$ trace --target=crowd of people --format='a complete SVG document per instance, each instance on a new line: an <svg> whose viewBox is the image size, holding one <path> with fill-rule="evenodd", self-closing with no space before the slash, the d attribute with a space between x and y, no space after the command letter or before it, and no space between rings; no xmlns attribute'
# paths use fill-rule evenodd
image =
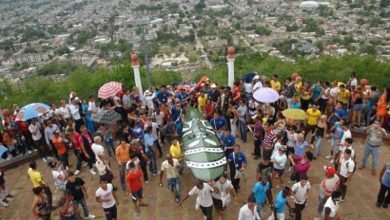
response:
<svg viewBox="0 0 390 220"><path fill-rule="evenodd" d="M380 148L389 128L389 113L390 87L384 89L382 94L376 86L369 86L364 78L359 85L356 73L352 73L349 82L306 82L297 74L287 77L284 83L280 82L276 73L271 79L258 74L236 81L233 88L218 85L206 80L195 85L181 86L170 85L147 89L142 96L137 88L120 91L111 99L97 100L93 95L87 99L79 98L76 92L71 92L68 100L61 100L58 105L52 103L50 111L37 118L26 121L14 121L20 107L15 103L12 114L10 110L2 110L0 145L8 150L2 154L3 161L36 151L50 168L55 189L50 189L48 176L44 179L36 161L31 161L27 172L32 184L32 192L35 196L32 202L32 214L35 219L50 219L52 210L57 209L61 218L75 220L84 218L95 219L94 215L89 212L87 201L89 196L86 187L96 187L96 202L100 203L107 220L117 219L119 201L117 195L121 190L134 201L134 212L140 214L142 208L149 206L143 201L144 185L151 178L159 178L159 187L167 186L174 194L174 199L179 207L190 196L197 196L196 209L200 208L204 219L212 220L214 208L219 219L224 219L224 212L231 201L240 191L240 181L246 175L256 176L257 182L253 183L252 193L248 197L247 204L240 208L238 220L265 219L264 211L268 206L273 212L267 219L284 219L287 214L293 214L297 220L301 219L310 193L310 167L320 156L329 161L332 166L324 166L324 176L319 186L319 195L317 209L319 219L338 219L338 204L346 198L348 187L356 169L365 169L370 155L373 163L370 167L372 176L378 176ZM190 108L197 108L210 123L218 136L227 159L226 171L217 179L206 182L198 180L193 188L182 197L180 180L185 168L185 161L181 144L182 129L186 120L185 113ZM387 208L390 202L390 160L386 164L380 171L379 176L381 183L376 206ZM363 157L359 162L356 158L351 128L365 129L367 136ZM264 87L272 88L281 96L275 103L260 103L253 98L253 94ZM120 114L120 120L112 125L93 122L91 118L100 111L111 111ZM0 171L0 205L6 207L12 196L5 185L4 172ZM307 120L294 120L281 114L284 109L301 109L306 112ZM92 175L99 175L101 186L94 186L77 176L87 171ZM325 151L321 149L325 138L330 138L329 156L322 155ZM252 155L247 155L240 150L242 144L253 145ZM248 163L258 163L256 170L247 170ZM285 175L294 183L290 185L282 181ZM114 176L119 176L119 186L113 183ZM253 144L248 144L248 134L253 136ZM70 157L77 161L76 165L70 165ZM157 164L157 158L162 158L162 164ZM276 189L277 193L273 195L271 188ZM111 165L118 163L118 170Z"/></svg>

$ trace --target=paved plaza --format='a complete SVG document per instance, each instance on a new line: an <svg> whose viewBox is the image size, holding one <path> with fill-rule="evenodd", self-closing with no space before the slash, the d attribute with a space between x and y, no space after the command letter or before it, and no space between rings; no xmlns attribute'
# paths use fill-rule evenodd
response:
<svg viewBox="0 0 390 220"><path fill-rule="evenodd" d="M201 212L195 210L195 197L189 199L180 207L176 206L173 195L166 187L160 188L158 184L159 177L151 177L150 183L144 185L145 201L151 206L141 209L141 215L137 216L133 210L133 205L130 199L120 189L118 192L120 200L120 204L118 210L120 220L135 220L139 219L146 220L161 220L202 219ZM372 177L370 173L371 161L370 158L367 168L363 170L356 170L351 183L344 203L340 205L340 212L341 219L356 220L385 220L390 219L390 209L378 208L375 205L377 193L379 189L379 182L378 177ZM6 184L15 196L7 208L0 207L0 220L23 220L32 219L31 208L31 204L33 199L32 186L27 176L28 163L6 171ZM230 220L237 219L239 209L245 202L255 182L255 168L259 161L253 160L250 156L253 146L251 137L247 144L242 144L242 148L249 159L248 167L245 171L245 178L241 183L241 189L238 193L238 198L234 199L225 212L225 218ZM317 216L316 211L319 187L319 183L323 177L323 173L322 166L331 164L323 157L328 155L329 142L326 138L323 142L323 156L312 162L312 165L308 173L312 188L308 205L303 212L303 220L312 219ZM99 176L91 176L86 167L84 167L80 176L85 180L89 196L88 203L91 213L97 216L97 219L105 219L101 206L95 200L95 192L98 187ZM182 197L186 193L193 187L195 180L188 168L181 177L181 193ZM52 190L54 190L52 176L46 164L41 160L38 161L38 169L43 173L45 181L49 183ZM381 147L382 149L380 163L381 168L385 162L390 161L390 146L386 145ZM362 139L355 138L354 147L357 153L357 160L359 163L362 157L363 143ZM293 184L288 181L289 172L285 172L284 177L284 183L290 186ZM114 164L115 175L118 175L118 170L116 164L116 160L112 159L112 164ZM52 219L59 219L57 209L52 215ZM72 165L76 165L74 155L70 156ZM269 216L270 210L267 208L264 219ZM117 177L114 181L116 186L119 186L119 180ZM278 189L273 189L273 196ZM159 167L162 159L158 159ZM168 146L164 146L165 153ZM239 139L237 142L242 143Z"/></svg>

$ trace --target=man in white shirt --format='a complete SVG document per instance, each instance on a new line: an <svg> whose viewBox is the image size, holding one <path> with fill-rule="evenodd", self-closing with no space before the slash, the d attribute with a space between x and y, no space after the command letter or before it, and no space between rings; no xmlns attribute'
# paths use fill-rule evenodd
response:
<svg viewBox="0 0 390 220"><path fill-rule="evenodd" d="M294 203L295 203L295 219L297 220L301 220L302 216L301 212L305 207L308 200L309 195L310 183L306 175L304 175L300 177L300 182L295 183L292 187L292 191Z"/></svg>
<svg viewBox="0 0 390 220"><path fill-rule="evenodd" d="M130 96L130 91L128 90L125 91L127 92L123 95L122 100L123 108L126 110L128 110L130 107L132 103Z"/></svg>
<svg viewBox="0 0 390 220"><path fill-rule="evenodd" d="M165 172L167 176L167 181L168 187L171 191L175 191L175 199L176 203L180 203L180 182L178 168L180 165L179 161L177 159L173 158L171 154L167 152L166 159L166 160L162 162L160 176L160 187L163 187L162 180Z"/></svg>
<svg viewBox="0 0 390 220"><path fill-rule="evenodd" d="M73 119L75 122L75 130L80 133L80 128L82 124L83 126L83 121L82 121L79 109L79 105L78 100L77 100L73 98L71 100L71 104L69 106L69 110Z"/></svg>
<svg viewBox="0 0 390 220"><path fill-rule="evenodd" d="M192 189L179 203L178 206L179 206L190 196L198 195L197 199L196 200L196 209L200 208L203 214L203 218L206 220L212 220L212 216L213 202L211 194L213 192L217 192L217 190L212 186L212 182L207 183L203 183L203 182L199 180L196 185Z"/></svg>
<svg viewBox="0 0 390 220"><path fill-rule="evenodd" d="M94 96L90 96L89 99L88 106L88 110L91 115L92 117L92 115L97 113L98 111L98 109L96 105L96 100Z"/></svg>
<svg viewBox="0 0 390 220"><path fill-rule="evenodd" d="M213 192L212 195L213 203L216 210L217 214L219 217L219 219L223 219L223 211L224 211L231 200L231 198L230 194L232 193L234 198L235 196L236 198L236 193L232 184L230 180L227 179L228 175L225 173L215 182L214 187L219 191L217 192Z"/></svg>
<svg viewBox="0 0 390 220"><path fill-rule="evenodd" d="M257 91L259 89L263 87L263 85L261 81L260 80L260 76L256 75L253 79L254 84L253 89L253 93Z"/></svg>
<svg viewBox="0 0 390 220"><path fill-rule="evenodd" d="M60 131L57 125L53 123L53 121L52 120L48 120L47 123L47 125L44 131L45 140L48 147L50 147L54 152L57 158L58 156L57 150L56 148L52 143L52 141L54 137L54 132L59 131Z"/></svg>
<svg viewBox="0 0 390 220"><path fill-rule="evenodd" d="M350 128L349 129L349 124L345 122L345 124L343 124L343 128L344 132L342 137L340 141L337 145L338 146L338 150L335 155L334 160L336 170L337 170L339 162L340 154L343 150L345 144L345 140L348 138L352 138L352 134Z"/></svg>
<svg viewBox="0 0 390 220"><path fill-rule="evenodd" d="M48 158L50 158L51 153L47 147L44 139L42 135L41 129L41 125L39 124L35 118L33 119L32 119L31 123L28 128L31 134L32 134L32 138L34 142L36 149L37 147L38 152L44 161L46 162Z"/></svg>
<svg viewBox="0 0 390 220"><path fill-rule="evenodd" d="M119 201L115 193L115 191L113 191L113 186L111 183L107 183L107 180L101 178L100 182L100 186L97 190L95 194L97 203L98 202L103 204L102 205L106 218L107 219L117 219L117 205L119 205Z"/></svg>
<svg viewBox="0 0 390 220"><path fill-rule="evenodd" d="M256 205L254 196L251 194L248 199L248 200L247 204L246 204L240 208L238 219L239 220L259 220L260 218L256 210Z"/></svg>
<svg viewBox="0 0 390 220"><path fill-rule="evenodd" d="M100 160L99 156L100 154L104 154L104 147L100 144L102 144L102 140L100 136L95 136L94 138L94 142L91 146L91 148L95 155L95 158L98 160Z"/></svg>
<svg viewBox="0 0 390 220"><path fill-rule="evenodd" d="M72 120L71 115L69 110L69 106L66 104L65 100L62 100L61 99L59 108L56 109L55 113L59 116L63 126L69 124Z"/></svg>
<svg viewBox="0 0 390 220"><path fill-rule="evenodd" d="M340 164L338 172L338 175L340 179L340 188L342 195L342 201L343 201L346 195L347 190L347 186L350 181L353 174L355 170L355 163L352 159L351 155L352 151L350 149L346 149L344 153L342 158L340 158Z"/></svg>
<svg viewBox="0 0 390 220"><path fill-rule="evenodd" d="M323 219L325 220L338 219L337 217L338 205L340 201L341 193L338 191L333 191L331 195L327 200L324 206Z"/></svg>

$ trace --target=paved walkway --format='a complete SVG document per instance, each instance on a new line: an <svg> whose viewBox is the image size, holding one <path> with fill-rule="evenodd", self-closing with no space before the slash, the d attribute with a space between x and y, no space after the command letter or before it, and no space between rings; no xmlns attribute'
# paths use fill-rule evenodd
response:
<svg viewBox="0 0 390 220"><path fill-rule="evenodd" d="M195 211L195 198L191 198L184 203L181 207L176 207L173 196L167 188L160 188L158 185L158 177L151 177L151 181L145 185L145 202L150 204L150 208L142 208L141 216L136 216L133 211L133 205L130 199L120 191L119 219L128 220L136 220L140 219L145 220L161 220L202 219L200 211ZM363 170L357 170L351 182L345 202L340 205L340 210L341 218L353 220L357 219L370 220L390 219L390 213L389 209L377 208L375 204L377 193L379 189L378 177L372 177L370 173L370 168ZM7 208L0 207L0 220L23 220L32 219L31 214L31 206L33 195L31 189L31 185L26 173L29 165L25 164L16 168L6 171L6 184L12 191L15 197ZM309 172L309 180L312 185L312 189L308 205L303 212L303 219L312 219L317 216L316 211L319 183L323 176L322 166L330 164L327 160L321 157L312 162L312 166ZM258 162L250 158L248 168L245 173L245 178L241 185L241 189L238 194L238 198L232 202L225 212L226 219L237 219L239 209L245 202L255 181L255 168ZM80 176L86 181L89 195L88 205L92 213L96 215L98 219L104 219L104 215L100 205L95 200L94 195L98 185L99 176L92 176L84 166ZM196 181L189 170L185 170L184 175L181 179L182 183L182 195L188 192ZM45 179L53 189L52 177L49 169L43 161L39 160L39 168L43 173ZM390 161L390 146L382 146L381 159L381 167L386 161ZM357 161L361 161L362 155L363 144L361 139L355 139L354 146L357 152ZM252 142L252 138L248 144L243 144L243 151L249 156L253 147ZM326 156L329 145L328 139L323 141L323 155ZM284 181L289 186L287 177L291 174L286 171ZM56 210L52 219L59 219ZM75 165L75 159L72 155L71 160L71 164ZM115 178L114 183L119 187L119 180ZM265 217L269 215L270 211L266 209ZM371 163L371 158L369 161L369 168ZM161 164L161 160L158 160L158 164ZM115 165L114 170L118 170ZM275 196L275 189L273 193Z"/></svg>

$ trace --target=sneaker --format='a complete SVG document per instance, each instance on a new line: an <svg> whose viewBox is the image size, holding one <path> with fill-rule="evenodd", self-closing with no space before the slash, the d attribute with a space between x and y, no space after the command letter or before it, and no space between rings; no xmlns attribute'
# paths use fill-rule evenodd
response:
<svg viewBox="0 0 390 220"><path fill-rule="evenodd" d="M92 175L96 175L96 172L92 169L89 170L89 171Z"/></svg>
<svg viewBox="0 0 390 220"><path fill-rule="evenodd" d="M8 207L8 204L3 202L4 201L0 201L0 206L4 207Z"/></svg>
<svg viewBox="0 0 390 220"><path fill-rule="evenodd" d="M76 170L74 173L74 175L76 175L80 174L80 170Z"/></svg>
<svg viewBox="0 0 390 220"><path fill-rule="evenodd" d="M176 199L175 197L175 202L178 204L180 201L181 200L177 197Z"/></svg>
<svg viewBox="0 0 390 220"><path fill-rule="evenodd" d="M95 219L95 215L89 214L90 215L86 218L91 219Z"/></svg>
<svg viewBox="0 0 390 220"><path fill-rule="evenodd" d="M85 167L89 165L88 164L87 162L83 162L83 165L81 166Z"/></svg>
<svg viewBox="0 0 390 220"><path fill-rule="evenodd" d="M361 165L357 168L360 170L365 168L365 166L363 165Z"/></svg>
<svg viewBox="0 0 390 220"><path fill-rule="evenodd" d="M146 184L150 183L148 182L150 181L145 181Z"/></svg>
<svg viewBox="0 0 390 220"><path fill-rule="evenodd" d="M37 152L37 149L34 149L34 152Z"/></svg>
<svg viewBox="0 0 390 220"><path fill-rule="evenodd" d="M9 203L9 200L5 199L1 200L5 203Z"/></svg>
<svg viewBox="0 0 390 220"><path fill-rule="evenodd" d="M28 154L32 154L32 151L30 150L29 149Z"/></svg>
<svg viewBox="0 0 390 220"><path fill-rule="evenodd" d="M9 198L13 198L14 196L11 194L9 194L5 197Z"/></svg>
<svg viewBox="0 0 390 220"><path fill-rule="evenodd" d="M156 176L158 175L158 173L154 173L151 175Z"/></svg>
<svg viewBox="0 0 390 220"><path fill-rule="evenodd" d="M334 163L334 162L333 158L331 161L330 159L330 163Z"/></svg>
<svg viewBox="0 0 390 220"><path fill-rule="evenodd" d="M326 155L326 159L332 159L334 157L330 155L328 155L327 157Z"/></svg>
<svg viewBox="0 0 390 220"><path fill-rule="evenodd" d="M47 162L47 159L45 157L41 159L44 160L42 161Z"/></svg>

